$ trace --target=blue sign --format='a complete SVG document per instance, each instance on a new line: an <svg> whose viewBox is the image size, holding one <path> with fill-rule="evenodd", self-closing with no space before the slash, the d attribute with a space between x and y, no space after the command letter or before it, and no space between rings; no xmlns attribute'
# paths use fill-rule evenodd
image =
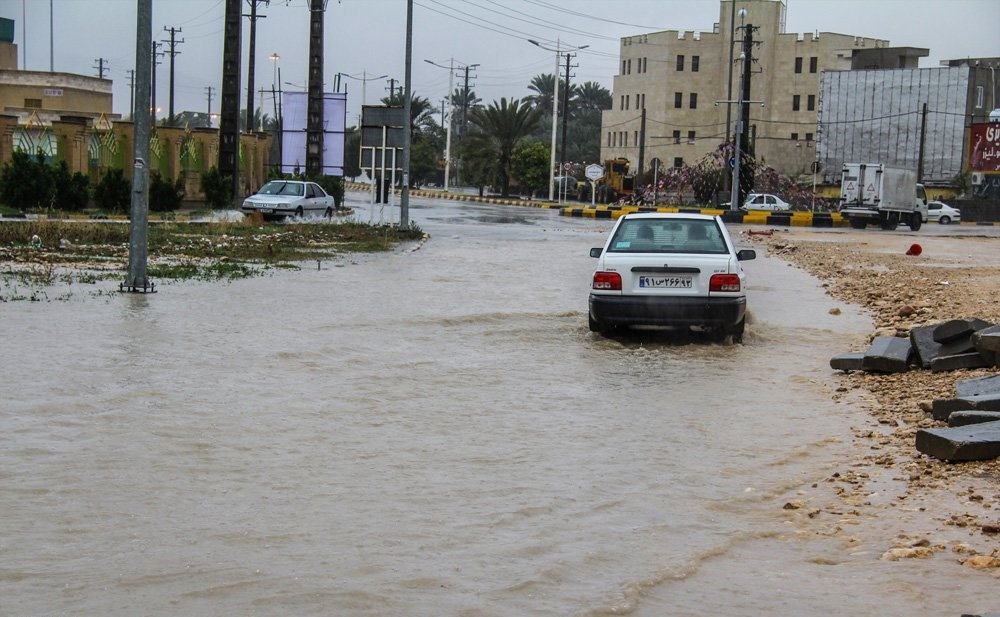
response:
<svg viewBox="0 0 1000 617"><path fill-rule="evenodd" d="M735 157L731 157L729 160L729 165L731 169L735 169L736 164L736 160Z"/></svg>

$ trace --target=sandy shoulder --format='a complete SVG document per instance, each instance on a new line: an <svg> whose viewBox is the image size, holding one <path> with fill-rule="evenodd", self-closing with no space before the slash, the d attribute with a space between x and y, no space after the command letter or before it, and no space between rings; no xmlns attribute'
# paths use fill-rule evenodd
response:
<svg viewBox="0 0 1000 617"><path fill-rule="evenodd" d="M884 559L949 556L969 568L983 568L1000 579L1000 460L952 464L925 457L915 450L915 434L919 428L943 426L928 414L930 400L954 396L955 381L999 372L985 369L935 373L920 368L903 374L834 373L839 385L833 399L863 405L871 412L867 424L851 428L856 454L802 496L786 505L790 516L805 532L841 537L849 546L871 544L871 536L879 537ZM876 325L871 335L908 335L910 329L956 318L977 318L1000 324L1000 238L923 236L855 231L838 233L797 230L775 231L772 236L748 235L743 238L820 279L830 297L866 308ZM846 343L843 352L864 351L871 338ZM916 241L922 246L920 256L906 256L906 249Z"/></svg>

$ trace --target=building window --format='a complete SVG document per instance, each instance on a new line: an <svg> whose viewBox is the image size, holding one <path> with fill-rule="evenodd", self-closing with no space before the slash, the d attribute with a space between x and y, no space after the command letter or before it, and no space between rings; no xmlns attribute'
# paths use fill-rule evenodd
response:
<svg viewBox="0 0 1000 617"><path fill-rule="evenodd" d="M630 100L630 96L626 95L623 95L623 102L624 106L623 109L628 110L629 108Z"/></svg>
<svg viewBox="0 0 1000 617"><path fill-rule="evenodd" d="M645 96L644 92L641 96L641 108L644 109L645 107Z"/></svg>
<svg viewBox="0 0 1000 617"><path fill-rule="evenodd" d="M676 70L680 72L684 70L685 56L683 55L678 55L677 57L676 66Z"/></svg>
<svg viewBox="0 0 1000 617"><path fill-rule="evenodd" d="M810 57L810 73L817 73L818 67L818 57Z"/></svg>
<svg viewBox="0 0 1000 617"><path fill-rule="evenodd" d="M805 141L808 142L812 142L813 140L813 134L811 133L806 133L805 136Z"/></svg>
<svg viewBox="0 0 1000 617"><path fill-rule="evenodd" d="M643 67L643 73L647 72L648 70L648 58L644 57L642 61Z"/></svg>
<svg viewBox="0 0 1000 617"><path fill-rule="evenodd" d="M796 57L795 60L795 67L794 72L797 74L802 73L803 63L803 58L801 57Z"/></svg>
<svg viewBox="0 0 1000 617"><path fill-rule="evenodd" d="M635 144L639 144L639 136L638 131L634 131L633 138L633 140Z"/></svg>
<svg viewBox="0 0 1000 617"><path fill-rule="evenodd" d="M792 108L793 111L799 111L800 109L800 102L801 96L799 95L793 95Z"/></svg>
<svg viewBox="0 0 1000 617"><path fill-rule="evenodd" d="M628 74L631 74L631 59L628 59L627 64L627 70Z"/></svg>
<svg viewBox="0 0 1000 617"><path fill-rule="evenodd" d="M680 144L681 142L681 131L679 130L674 130L673 133L673 140L674 144Z"/></svg>
<svg viewBox="0 0 1000 617"><path fill-rule="evenodd" d="M692 110L697 108L697 93L691 93L689 99L689 106Z"/></svg>
<svg viewBox="0 0 1000 617"><path fill-rule="evenodd" d="M607 147L612 147L612 133L608 131L607 136Z"/></svg>
<svg viewBox="0 0 1000 617"><path fill-rule="evenodd" d="M795 133L791 133L790 139L793 141L798 141L799 135L796 131Z"/></svg>
<svg viewBox="0 0 1000 617"><path fill-rule="evenodd" d="M626 131L622 131L624 140L623 145L624 147L628 147L628 135Z"/></svg>
<svg viewBox="0 0 1000 617"><path fill-rule="evenodd" d="M682 108L683 102L683 94L680 92L675 92L675 96L674 107L677 108Z"/></svg>
<svg viewBox="0 0 1000 617"><path fill-rule="evenodd" d="M635 95L636 108L638 109L642 109L642 107L640 105L640 95L638 94Z"/></svg>
<svg viewBox="0 0 1000 617"><path fill-rule="evenodd" d="M807 98L807 111L815 111L816 95L810 94Z"/></svg>
<svg viewBox="0 0 1000 617"><path fill-rule="evenodd" d="M679 168L683 167L683 158L681 157L675 157L674 160L674 165L673 163L674 168Z"/></svg>
<svg viewBox="0 0 1000 617"><path fill-rule="evenodd" d="M694 131L688 131L687 138L687 139L689 143L693 143L696 139L696 132Z"/></svg>
<svg viewBox="0 0 1000 617"><path fill-rule="evenodd" d="M624 60L622 60L621 70L621 74L624 75L626 74L626 61Z"/></svg>
<svg viewBox="0 0 1000 617"><path fill-rule="evenodd" d="M984 86L976 86L976 99L975 108L979 109L983 108L984 104Z"/></svg>
<svg viewBox="0 0 1000 617"><path fill-rule="evenodd" d="M39 109L42 107L42 103L41 99L26 98L24 101L24 108L32 108Z"/></svg>
<svg viewBox="0 0 1000 617"><path fill-rule="evenodd" d="M694 55L696 56L692 56L691 63L691 68L692 72L699 72L700 60L700 56Z"/></svg>

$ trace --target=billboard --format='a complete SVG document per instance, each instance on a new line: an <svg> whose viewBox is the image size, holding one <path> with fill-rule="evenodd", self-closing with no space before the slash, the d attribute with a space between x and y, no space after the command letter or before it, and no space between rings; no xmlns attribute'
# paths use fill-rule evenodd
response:
<svg viewBox="0 0 1000 617"><path fill-rule="evenodd" d="M1000 173L1000 123L992 123L988 124L971 124L970 135L969 168L971 172L994 173Z"/></svg>
<svg viewBox="0 0 1000 617"><path fill-rule="evenodd" d="M281 172L286 173L304 172L306 163L306 131L308 123L308 92L282 92L282 107ZM322 165L323 175L343 176L347 97L346 93L323 93L323 146Z"/></svg>

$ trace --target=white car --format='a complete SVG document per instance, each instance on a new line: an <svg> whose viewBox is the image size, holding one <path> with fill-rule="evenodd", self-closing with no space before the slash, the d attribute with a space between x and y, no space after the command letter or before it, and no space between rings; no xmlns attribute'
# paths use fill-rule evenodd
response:
<svg viewBox="0 0 1000 617"><path fill-rule="evenodd" d="M926 221L936 221L941 224L948 224L961 221L961 214L959 209L951 207L944 203L939 201L929 201L927 205L927 210Z"/></svg>
<svg viewBox="0 0 1000 617"><path fill-rule="evenodd" d="M769 194L758 194L750 193L741 208L745 211L767 211L778 212L791 210L791 205L775 195Z"/></svg>
<svg viewBox="0 0 1000 617"><path fill-rule="evenodd" d="M245 199L241 209L244 214L261 213L265 218L304 217L311 214L319 214L331 218L335 209L335 201L318 183L307 181L276 179L268 182L254 195Z"/></svg>
<svg viewBox="0 0 1000 617"><path fill-rule="evenodd" d="M619 327L648 326L705 330L720 340L731 335L733 342L741 342L745 327L746 295L745 275L740 262L757 258L753 249L737 250L721 217L686 213L635 213L619 217L603 247L592 248L590 254L599 259L589 297L589 324L591 331L606 334Z"/></svg>

